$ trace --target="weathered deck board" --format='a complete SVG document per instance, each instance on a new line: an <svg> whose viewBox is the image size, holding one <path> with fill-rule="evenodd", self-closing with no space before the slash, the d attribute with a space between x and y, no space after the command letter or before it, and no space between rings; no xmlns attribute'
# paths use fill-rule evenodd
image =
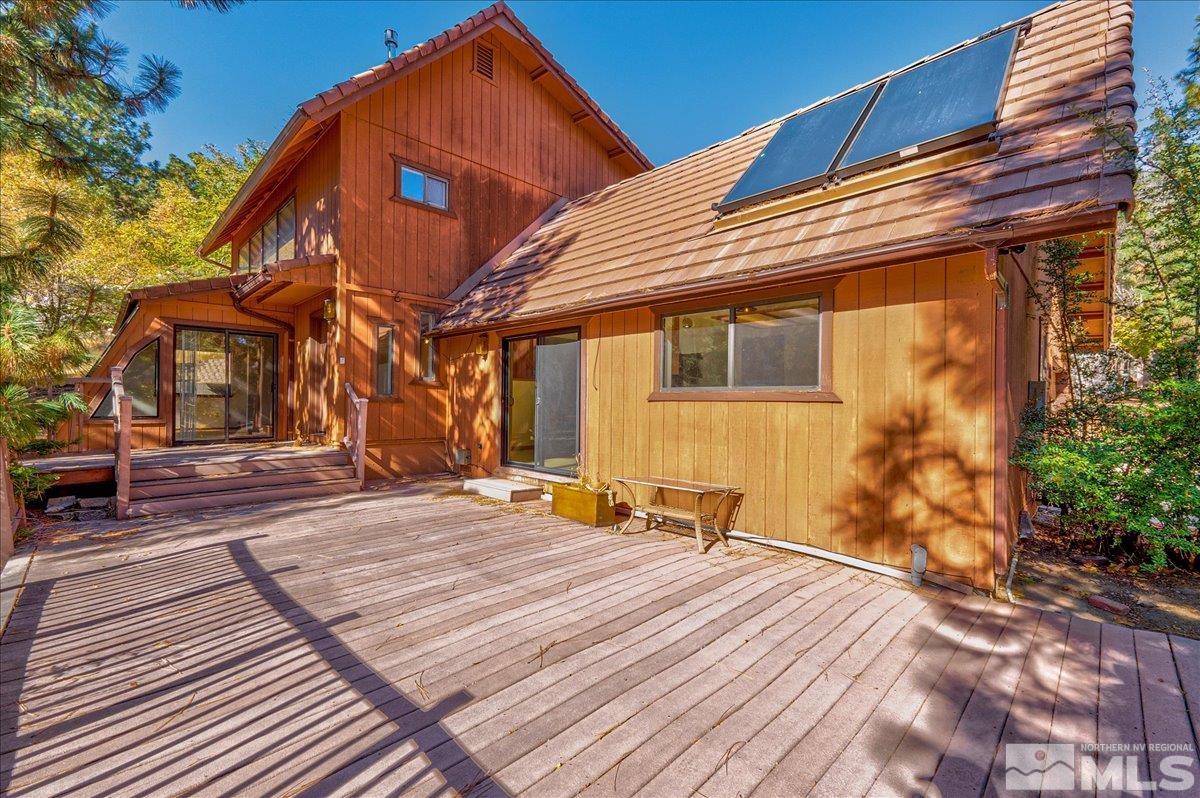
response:
<svg viewBox="0 0 1200 798"><path fill-rule="evenodd" d="M613 536L548 517L438 494L443 484L125 524L99 524L94 531L138 530L40 550L0 651L0 785L6 795L364 795L690 795L835 795L1002 792L1004 741L1194 742L1198 644L931 589L919 590L837 565L745 547L698 557L683 536Z"/></svg>

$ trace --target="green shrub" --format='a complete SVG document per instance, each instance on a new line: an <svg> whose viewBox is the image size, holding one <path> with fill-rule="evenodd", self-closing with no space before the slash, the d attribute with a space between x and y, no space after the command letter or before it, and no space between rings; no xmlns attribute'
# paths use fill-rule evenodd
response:
<svg viewBox="0 0 1200 798"><path fill-rule="evenodd" d="M1073 534L1094 539L1107 551L1131 554L1148 570L1159 570L1175 562L1188 565L1200 552L1200 383L1171 381L1139 391L1120 402L1098 402L1080 411L1092 423L1085 437L1063 415L1029 414L1013 462L1031 474L1031 489L1040 501L1060 507L1062 528Z"/></svg>
<svg viewBox="0 0 1200 798"><path fill-rule="evenodd" d="M43 473L32 467L18 463L11 463L9 467L9 473L13 486L14 495L17 501L23 503L40 498L57 479L57 475Z"/></svg>

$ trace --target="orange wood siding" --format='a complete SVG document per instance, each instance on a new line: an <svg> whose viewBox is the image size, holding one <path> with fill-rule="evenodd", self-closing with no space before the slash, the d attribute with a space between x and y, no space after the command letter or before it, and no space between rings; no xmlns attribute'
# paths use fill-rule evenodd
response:
<svg viewBox="0 0 1200 798"><path fill-rule="evenodd" d="M396 322L401 370L396 377L397 396L370 400L368 415L368 469L374 477L447 469L447 411L453 399L443 385L416 384L420 309L445 310L446 296L559 198L581 196L629 175L499 43L495 41L495 83L471 74L471 46L464 46L374 92L341 112L340 191L341 216L337 348L345 362L337 379L336 428L345 413L344 381L350 379L361 396L370 397L373 390L374 318ZM396 158L449 180L449 213L395 199ZM440 369L451 368L444 352Z"/></svg>
<svg viewBox="0 0 1200 798"><path fill-rule="evenodd" d="M447 469L445 440L447 392L439 385L429 385L418 382L419 306L406 302L397 302L389 294L353 292L349 294L351 309L347 345L348 356L345 368L358 396L369 399L367 428L369 477L375 477L443 471ZM394 396L375 395L376 326L381 323L392 324L395 330ZM344 408L338 407L337 412L344 414ZM337 394L345 397L344 389Z"/></svg>
<svg viewBox="0 0 1200 798"><path fill-rule="evenodd" d="M444 297L548 207L556 198L580 196L628 176L546 91L537 86L522 65L497 42L494 84L471 73L471 46L463 46L375 92L341 112L344 280L353 285L397 289L425 296ZM450 178L450 214L393 200L396 167L392 156Z"/></svg>
<svg viewBox="0 0 1200 798"><path fill-rule="evenodd" d="M993 584L993 288L983 277L983 256L969 255L869 270L841 278L834 291L832 378L840 403L648 401L653 379L653 314L647 309L599 314L580 321L584 336L584 451L586 472L599 477L640 474L737 484L746 490L736 527L742 531L814 546L902 568L910 567L912 543L927 547L930 570L990 589ZM500 334L462 336L445 341L451 394L450 447L470 448L478 475L498 466L500 410Z"/></svg>
<svg viewBox="0 0 1200 798"><path fill-rule="evenodd" d="M290 436L289 419L285 397L290 378L290 343L286 330L237 311L227 296L218 292L140 301L134 316L91 373L107 379L111 367L128 358L144 345L149 336L159 336L159 414L157 418L134 418L131 438L134 449L168 446L172 444L174 373L174 328L176 323L213 328L240 327L278 335L278 403L276 411L276 437L283 440ZM103 383L86 383L80 386L80 392L89 404L89 412L82 417L76 416L57 433L58 440L78 440L67 451L81 451L114 448L112 419L91 419L91 412L110 386ZM265 307L261 312L291 322L291 312Z"/></svg>
<svg viewBox="0 0 1200 798"><path fill-rule="evenodd" d="M335 122L317 141L305 158L301 160L290 177L262 203L261 207L233 234L231 257L236 265L236 253L248 237L257 231L267 217L275 212L290 197L294 195L296 204L296 257L336 253L339 221L339 198L338 185L340 165L339 127Z"/></svg>

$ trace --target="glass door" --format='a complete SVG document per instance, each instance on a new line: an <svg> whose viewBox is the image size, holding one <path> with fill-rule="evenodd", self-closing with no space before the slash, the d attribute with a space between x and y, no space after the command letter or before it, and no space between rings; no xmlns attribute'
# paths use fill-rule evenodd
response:
<svg viewBox="0 0 1200 798"><path fill-rule="evenodd" d="M578 330L506 339L504 343L504 463L566 474L573 474L578 464L579 442L579 417L580 343Z"/></svg>
<svg viewBox="0 0 1200 798"><path fill-rule="evenodd" d="M275 335L178 327L175 338L175 442L181 444L269 438L274 437L276 362L276 340Z"/></svg>

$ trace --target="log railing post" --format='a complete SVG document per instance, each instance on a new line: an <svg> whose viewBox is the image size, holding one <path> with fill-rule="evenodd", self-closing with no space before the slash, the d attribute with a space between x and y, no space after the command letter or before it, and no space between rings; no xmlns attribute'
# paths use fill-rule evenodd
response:
<svg viewBox="0 0 1200 798"><path fill-rule="evenodd" d="M110 370L114 408L114 446L115 450L114 471L116 486L116 514L118 519L124 519L128 516L130 485L132 415L132 399L125 394L123 387L123 367L114 367Z"/></svg>
<svg viewBox="0 0 1200 798"><path fill-rule="evenodd" d="M343 441L352 458L360 488L365 487L365 455L367 412L368 399L359 397L348 381L345 385L347 393L346 435Z"/></svg>

